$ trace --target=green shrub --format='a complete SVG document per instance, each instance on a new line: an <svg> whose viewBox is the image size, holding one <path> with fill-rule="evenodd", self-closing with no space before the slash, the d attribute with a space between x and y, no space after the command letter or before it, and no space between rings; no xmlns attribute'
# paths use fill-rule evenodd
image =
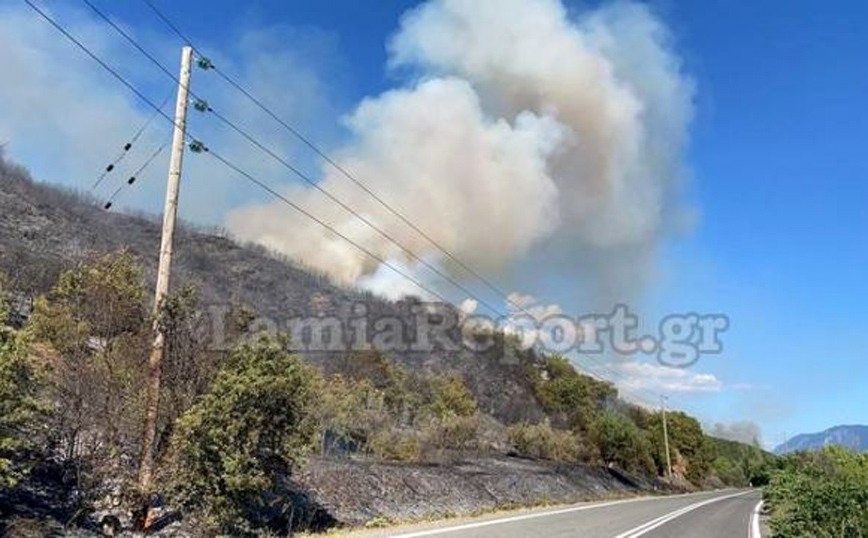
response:
<svg viewBox="0 0 868 538"><path fill-rule="evenodd" d="M736 487L757 486L762 486L768 483L768 473L775 461L775 457L763 451L756 440L750 445L738 442L711 437L707 439L715 445L716 457L713 463L714 473L727 485Z"/></svg>
<svg viewBox="0 0 868 538"><path fill-rule="evenodd" d="M687 466L686 471L686 478L695 485L700 485L710 475L714 461L717 457L715 445L704 433L699 422L694 418L680 411L667 412L669 442L673 465L677 462L679 456L685 460ZM666 467L666 456L661 413L656 413L650 417L648 434L652 447L652 455L657 466L658 472L662 474Z"/></svg>
<svg viewBox="0 0 868 538"><path fill-rule="evenodd" d="M442 419L454 416L461 417L469 417L477 413L478 403L460 377L453 375L433 377L430 382L431 388L431 402L428 406L430 412L438 419Z"/></svg>
<svg viewBox="0 0 868 538"><path fill-rule="evenodd" d="M579 461L581 454L581 445L577 436L571 432L552 428L548 420L538 424L523 423L510 427L507 434L509 442L517 453L527 456L556 461L571 462Z"/></svg>
<svg viewBox="0 0 868 538"><path fill-rule="evenodd" d="M30 437L36 420L42 409L37 398L40 385L40 380L33 362L29 356L29 341L26 335L17 333L7 326L10 312L5 279L0 273L0 493L3 489L12 487L27 474L26 464L21 460L22 452L31 446Z"/></svg>
<svg viewBox="0 0 868 538"><path fill-rule="evenodd" d="M714 471L718 478L726 485L734 487L744 487L748 486L748 480L742 468L736 462L729 458L718 456L715 460L713 466Z"/></svg>
<svg viewBox="0 0 868 538"><path fill-rule="evenodd" d="M140 455L147 360L152 337L143 278L140 269L129 254L122 252L94 258L63 272L50 292L36 301L28 328L35 342L50 347L46 360L46 394L52 405L52 415L44 430L48 443L57 446L63 458L86 470L76 474L77 486L85 499L91 500L100 495L99 486L108 478L128 478L118 475L130 468L122 463L135 459Z"/></svg>
<svg viewBox="0 0 868 538"><path fill-rule="evenodd" d="M426 447L438 449L471 449L477 446L478 427L479 425L477 401L460 377L454 375L432 376L425 381L425 400L421 414L416 425L422 429Z"/></svg>
<svg viewBox="0 0 868 538"><path fill-rule="evenodd" d="M650 451L650 444L646 436L645 432L641 431L631 419L619 413L605 412L597 417L591 424L589 437L599 451L601 457L606 464L614 464L627 471L649 473L654 471L654 465Z"/></svg>
<svg viewBox="0 0 868 538"><path fill-rule="evenodd" d="M764 497L771 512L770 527L774 537L860 538L868 534L868 455L858 455L839 447L829 447L820 452L792 455L785 458L780 469L772 472L770 482L764 489Z"/></svg>
<svg viewBox="0 0 868 538"><path fill-rule="evenodd" d="M545 357L540 379L535 380L534 388L537 399L546 411L564 417L570 428L580 432L587 432L591 423L600 411L605 408L606 404L617 399L617 391L611 383L600 381L589 376L578 373L566 358L555 355Z"/></svg>
<svg viewBox="0 0 868 538"><path fill-rule="evenodd" d="M183 505L201 509L212 523L228 532L242 532L253 524L258 524L257 515L282 478L286 477L310 447L316 432L315 408L320 381L316 373L299 358L286 352L285 342L263 338L255 342L239 346L220 370L208 392L179 419L174 442L175 465L172 479L173 491Z"/></svg>
<svg viewBox="0 0 868 538"><path fill-rule="evenodd" d="M449 415L433 421L424 429L426 445L439 449L448 449L463 450L475 448L478 443L478 437L479 419L477 414L467 416Z"/></svg>
<svg viewBox="0 0 868 538"><path fill-rule="evenodd" d="M28 343L22 335L0 334L0 490L14 486L24 475L27 471L21 464L20 453L30 446L29 437L40 409L37 399L39 383L37 373L28 355Z"/></svg>
<svg viewBox="0 0 868 538"><path fill-rule="evenodd" d="M368 445L368 449L372 455L378 458L386 460L404 462L419 462L422 458L422 444L418 436L415 432L391 428L376 432L369 440Z"/></svg>
<svg viewBox="0 0 868 538"><path fill-rule="evenodd" d="M388 423L390 418L386 410L385 396L382 390L378 389L367 379L355 380L336 375L328 379L323 387L319 418L322 434L329 432L336 443L350 443L364 447L368 440ZM332 447L323 446L326 451Z"/></svg>
<svg viewBox="0 0 868 538"><path fill-rule="evenodd" d="M62 273L57 283L46 298L36 304L34 315L34 327L39 339L50 342L60 353L87 345L89 338L111 339L119 335L140 332L148 316L146 305L146 296L141 269L129 253L118 252L90 260Z"/></svg>

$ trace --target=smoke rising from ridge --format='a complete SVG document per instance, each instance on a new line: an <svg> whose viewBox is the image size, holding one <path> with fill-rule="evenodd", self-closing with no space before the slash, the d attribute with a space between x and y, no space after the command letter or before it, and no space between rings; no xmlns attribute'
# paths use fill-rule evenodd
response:
<svg viewBox="0 0 868 538"><path fill-rule="evenodd" d="M339 162L440 243L471 266L491 275L526 260L530 253L556 250L559 258L592 274L588 285L616 289L631 286L652 268L656 246L682 210L679 192L683 156L692 110L693 83L682 71L665 26L644 6L620 2L571 17L559 0L431 0L407 13L389 45L390 68L409 74L406 85L362 101L346 121L353 141L335 153ZM347 283L361 283L379 292L397 288L375 261L279 203L270 203L241 208L228 215L227 226L236 234L301 259ZM331 168L322 168L322 186L343 199L414 252L460 277L468 276L448 264L439 251ZM394 245L313 190L294 185L287 195L379 256L406 266L424 281L437 281Z"/></svg>

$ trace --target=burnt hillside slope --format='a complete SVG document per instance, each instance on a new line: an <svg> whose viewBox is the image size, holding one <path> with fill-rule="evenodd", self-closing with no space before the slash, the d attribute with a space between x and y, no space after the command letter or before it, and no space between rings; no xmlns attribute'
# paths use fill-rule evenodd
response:
<svg viewBox="0 0 868 538"><path fill-rule="evenodd" d="M158 218L107 212L88 196L34 181L26 170L5 160L0 153L0 271L7 276L11 286L25 301L47 291L62 270L81 260L103 253L126 249L138 259L149 282L155 279L160 237ZM364 303L374 320L386 315L400 317L411 328L416 318L412 311L415 300L391 302L365 292L340 286L295 262L271 254L262 247L239 244L219 231L210 232L190 226L181 226L176 236L176 255L173 267L173 288L190 285L197 288L203 306L241 304L283 328L291 317L319 315L349 319L356 303ZM437 350L431 353L389 352L388 357L406 366L439 372L450 371L459 373L477 397L481 410L506 423L542 418L543 413L527 378L527 360L533 360L532 354L520 361L503 361L498 348L482 355L464 349L456 351ZM332 368L341 368L347 357L319 353L307 353L312 362L328 362Z"/></svg>

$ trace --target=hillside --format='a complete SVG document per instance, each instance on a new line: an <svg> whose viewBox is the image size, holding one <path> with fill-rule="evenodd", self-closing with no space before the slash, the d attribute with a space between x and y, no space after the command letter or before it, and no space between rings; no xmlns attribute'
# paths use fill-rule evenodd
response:
<svg viewBox="0 0 868 538"><path fill-rule="evenodd" d="M868 426L862 425L839 425L817 433L801 434L790 439L774 449L775 454L783 454L801 451L817 450L830 445L838 445L857 452L868 452Z"/></svg>
<svg viewBox="0 0 868 538"><path fill-rule="evenodd" d="M25 310L34 297L49 290L63 269L96 255L126 249L139 260L150 283L155 277L160 235L158 220L152 217L105 212L88 196L35 182L24 169L5 161L0 153L0 270L10 279L10 287L19 293ZM364 292L339 286L295 262L271 254L261 247L239 244L220 232L209 233L187 225L181 227L176 237L176 255L173 268L173 289L191 285L197 290L205 311L209 306L226 307L237 302L283 329L289 319L299 316L335 316L345 321L351 316L354 303L364 303L369 310L371 323L384 316L395 316L404 321L408 331L412 331L417 317L411 311L414 300L393 303ZM487 354L472 354L466 351L435 350L432 354L388 353L390 359L404 365L438 372L451 371L459 373L477 397L481 409L502 421L539 420L543 413L526 378L524 365L503 363L496 349ZM309 359L322 362L341 361L346 358L337 354L307 353Z"/></svg>
<svg viewBox="0 0 868 538"><path fill-rule="evenodd" d="M162 424L157 445L162 492L170 501L163 523L182 521L196 536L201 515L218 528L309 528L469 512L544 501L566 502L628 492L687 490L752 483L767 463L755 448L707 438L696 418L674 409L667 417L674 476L666 482L662 414L621 400L616 386L577 371L565 357L536 350L522 351L503 333L476 333L498 344L485 351L437 346L432 349L307 349L304 335L293 335L293 351L279 338L247 339L255 327L288 332L293 318L359 325L358 306L369 311L366 328L371 333L387 318L402 324L401 335L412 341L418 325L459 315L451 305L434 310L413 297L396 303L336 284L298 264L214 232L184 226L177 237L174 288L195 287L200 299L185 316L183 293L162 312L170 330L161 388ZM150 296L159 241L159 225L150 217L107 213L85 196L34 182L24 170L0 159L0 388L12 410L0 416L0 454L0 534L20 520L54 527L72 517L83 529L114 522L127 530L145 525L134 479L142 444L141 403L152 332ZM213 348L214 310L238 312L241 305L251 316L221 317L220 322L237 322L224 347ZM279 510L261 504L267 498L279 504Z"/></svg>

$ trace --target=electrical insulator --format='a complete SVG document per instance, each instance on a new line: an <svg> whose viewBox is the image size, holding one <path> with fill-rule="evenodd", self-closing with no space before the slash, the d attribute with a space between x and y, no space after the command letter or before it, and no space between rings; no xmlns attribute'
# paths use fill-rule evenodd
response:
<svg viewBox="0 0 868 538"><path fill-rule="evenodd" d="M112 202L108 202L104 205L104 209L106 210L109 210L112 206Z"/></svg>
<svg viewBox="0 0 868 538"><path fill-rule="evenodd" d="M213 69L214 66L210 59L206 57L199 57L197 60L197 65L202 69L206 70Z"/></svg>
<svg viewBox="0 0 868 538"><path fill-rule="evenodd" d="M136 177L134 176L133 176L129 178L127 182L130 186L131 185L136 181Z"/></svg>
<svg viewBox="0 0 868 538"><path fill-rule="evenodd" d="M195 109L200 112L206 112L210 110L210 108L206 100L200 99L196 99L194 106Z"/></svg>
<svg viewBox="0 0 868 538"><path fill-rule="evenodd" d="M194 153L201 153L206 150L205 146L201 141L197 140L192 140L189 145L189 149Z"/></svg>

